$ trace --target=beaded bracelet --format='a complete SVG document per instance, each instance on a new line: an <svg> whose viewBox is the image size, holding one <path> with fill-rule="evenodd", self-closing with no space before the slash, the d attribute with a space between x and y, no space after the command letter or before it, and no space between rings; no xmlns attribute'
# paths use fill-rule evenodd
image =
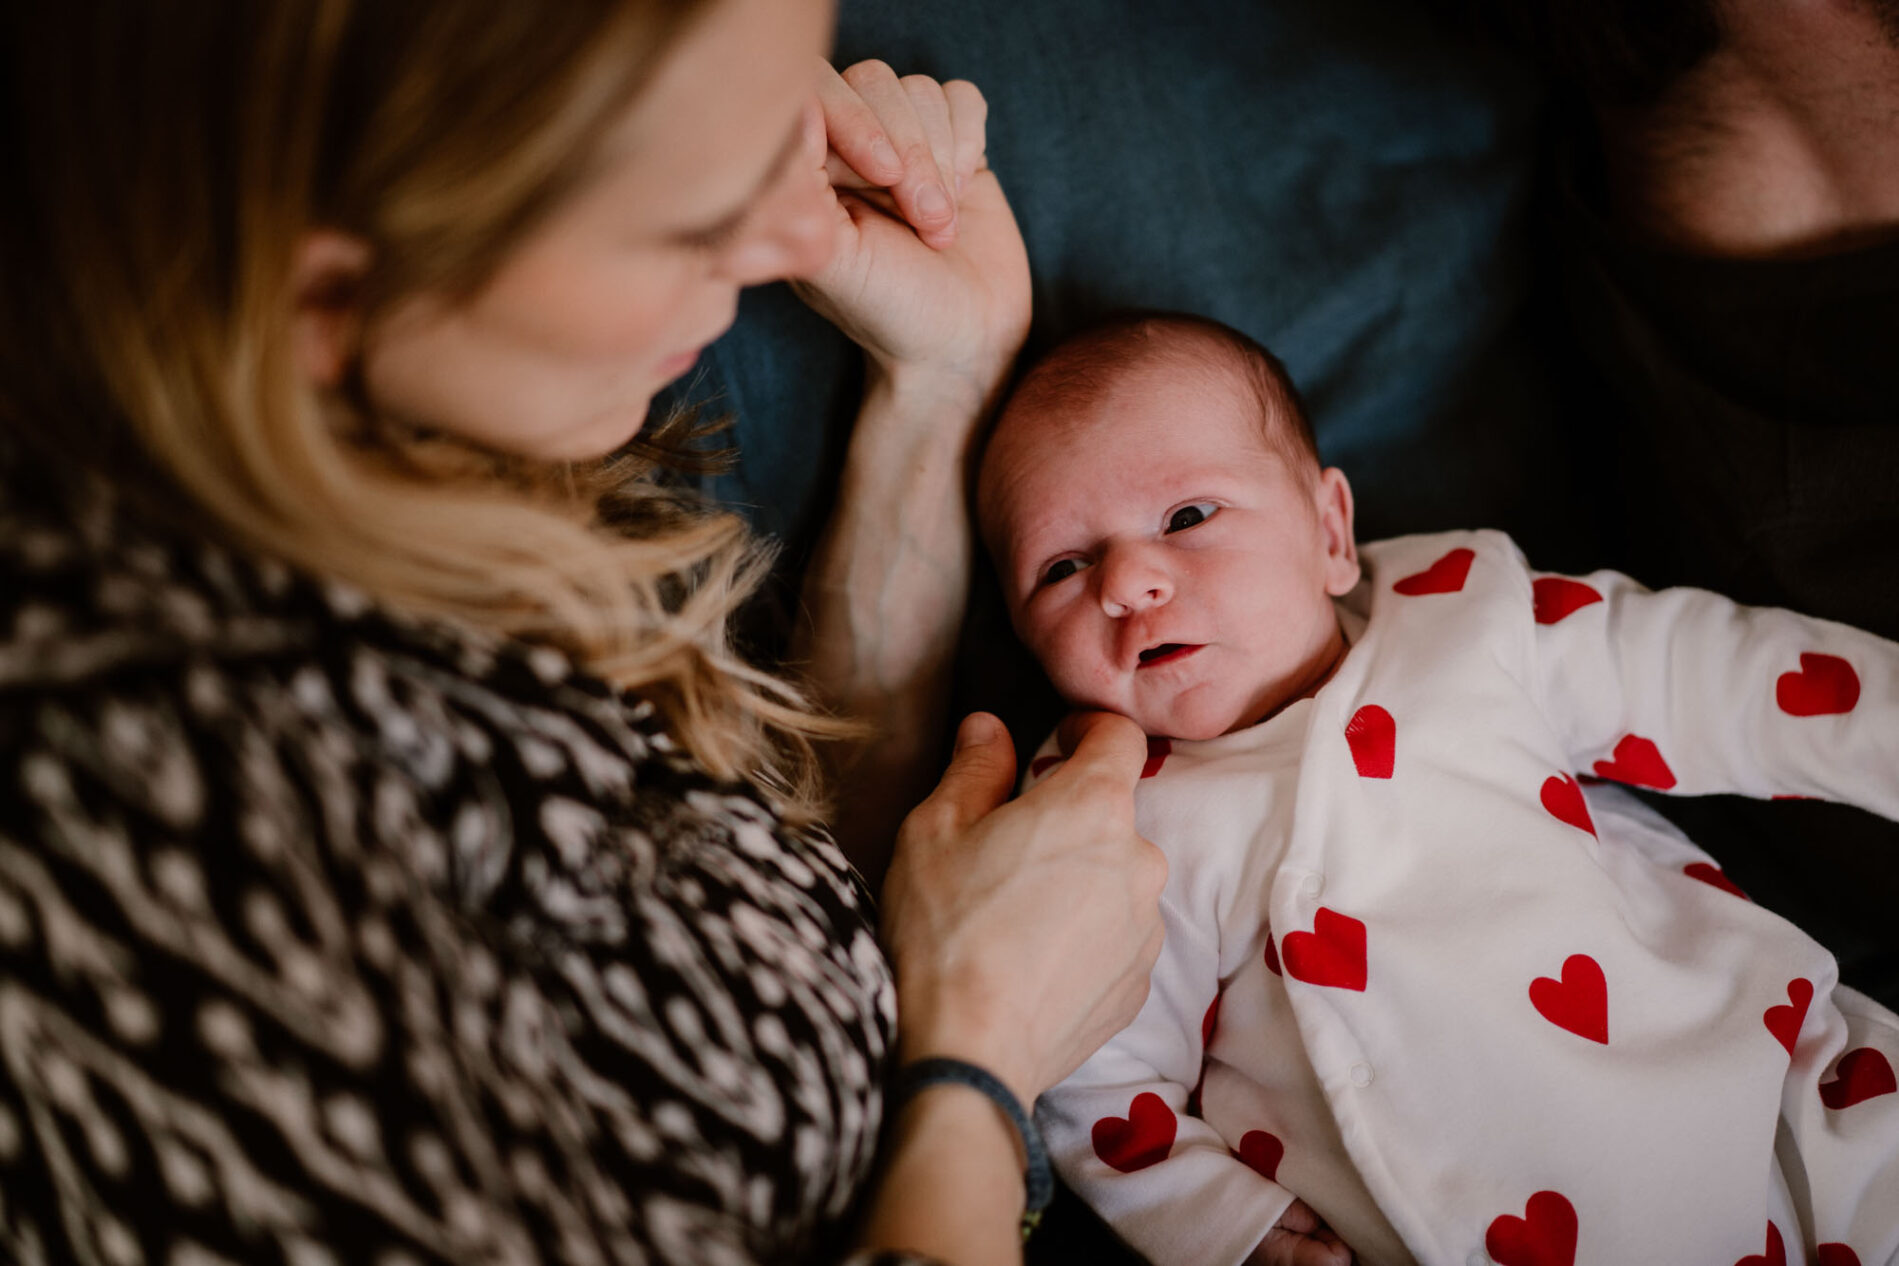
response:
<svg viewBox="0 0 1899 1266"><path fill-rule="evenodd" d="M999 1080L980 1066L955 1058L931 1057L911 1062L899 1071L894 1098L898 1110L919 1091L931 1085L950 1084L969 1086L989 1098L1014 1125L1022 1141L1027 1159L1025 1178L1026 1203L1021 1222L1022 1239L1028 1240L1053 1196L1054 1184L1047 1150L1037 1127L1012 1092Z"/></svg>

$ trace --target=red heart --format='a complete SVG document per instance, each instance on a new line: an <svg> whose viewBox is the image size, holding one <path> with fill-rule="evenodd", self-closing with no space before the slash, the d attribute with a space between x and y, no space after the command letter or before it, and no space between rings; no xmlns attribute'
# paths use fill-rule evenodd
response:
<svg viewBox="0 0 1899 1266"><path fill-rule="evenodd" d="M1174 1113L1157 1094L1145 1091L1135 1097L1130 1106L1128 1118L1106 1117L1099 1120L1091 1127L1094 1151L1102 1161L1120 1172L1131 1173L1158 1163L1167 1158L1177 1131L1177 1120Z"/></svg>
<svg viewBox="0 0 1899 1266"><path fill-rule="evenodd" d="M1767 1225L1767 1231L1764 1255L1750 1255L1739 1260L1734 1266L1786 1266L1785 1247L1780 1233L1774 1223L1770 1220Z"/></svg>
<svg viewBox="0 0 1899 1266"><path fill-rule="evenodd" d="M1171 741L1166 737L1147 739L1147 757L1140 774L1140 778L1151 778L1159 772L1165 760L1171 753Z"/></svg>
<svg viewBox="0 0 1899 1266"><path fill-rule="evenodd" d="M1564 961L1561 981L1546 977L1538 977L1529 985L1529 997L1534 1007L1543 1017L1559 1027L1595 1042L1608 1044L1606 980L1600 965L1590 956L1575 953Z"/></svg>
<svg viewBox="0 0 1899 1266"><path fill-rule="evenodd" d="M1283 976L1283 971L1279 956L1272 934L1269 929L1264 950L1264 960L1267 967L1276 975Z"/></svg>
<svg viewBox="0 0 1899 1266"><path fill-rule="evenodd" d="M1676 785L1677 779L1652 741L1630 733L1619 740L1609 760L1594 762L1594 770L1599 777L1633 785L1667 791Z"/></svg>
<svg viewBox="0 0 1899 1266"><path fill-rule="evenodd" d="M1392 586L1395 592L1409 596L1459 592L1463 588L1471 565L1475 558L1474 550L1460 547L1449 552L1424 571L1399 580Z"/></svg>
<svg viewBox="0 0 1899 1266"><path fill-rule="evenodd" d="M1533 590L1535 621L1540 624L1554 624L1583 607L1604 600L1599 592L1587 584L1563 577L1549 576L1533 580Z"/></svg>
<svg viewBox="0 0 1899 1266"><path fill-rule="evenodd" d="M1243 1135L1237 1155L1241 1160L1269 1181L1275 1180L1277 1169L1284 1155L1284 1144L1278 1137L1266 1131L1252 1130Z"/></svg>
<svg viewBox="0 0 1899 1266"><path fill-rule="evenodd" d="M1814 993L1814 985L1806 979L1796 979L1789 982L1786 989L1790 1004L1771 1007L1763 1014L1763 1021L1770 1032L1792 1055Z"/></svg>
<svg viewBox="0 0 1899 1266"><path fill-rule="evenodd" d="M1683 873L1690 877L1727 892L1744 900L1751 900L1744 891L1731 881L1718 867L1706 862L1696 862L1684 866Z"/></svg>
<svg viewBox="0 0 1899 1266"><path fill-rule="evenodd" d="M1860 692L1860 681L1850 662L1836 656L1817 653L1802 653L1800 657L1801 671L1782 673L1777 680L1776 700L1782 711L1794 716L1830 715L1851 712L1856 705Z"/></svg>
<svg viewBox="0 0 1899 1266"><path fill-rule="evenodd" d="M1365 705L1356 711L1346 727L1345 734L1358 774L1365 778L1390 779L1393 771L1395 751L1395 722L1387 710L1377 705Z"/></svg>
<svg viewBox="0 0 1899 1266"><path fill-rule="evenodd" d="M1579 784L1569 775L1549 777L1541 787L1541 803L1550 814L1565 823L1595 835L1595 829Z"/></svg>
<svg viewBox="0 0 1899 1266"><path fill-rule="evenodd" d="M1578 1225L1574 1208L1566 1198L1554 1191L1541 1191L1532 1195L1527 1202L1525 1219L1503 1214L1491 1223L1486 1235L1485 1248L1499 1266L1573 1266L1578 1235Z"/></svg>
<svg viewBox="0 0 1899 1266"><path fill-rule="evenodd" d="M1221 1003L1221 995L1216 994L1203 1017L1201 1028L1201 1033L1203 1044L1203 1051L1210 1045L1217 1026L1217 1018Z"/></svg>
<svg viewBox="0 0 1899 1266"><path fill-rule="evenodd" d="M1820 1084L1819 1092L1823 1102L1830 1109L1841 1110L1870 1099L1899 1091L1899 1080L1895 1079L1894 1070L1884 1054L1875 1048L1863 1047L1848 1052L1841 1057L1835 1068L1835 1080Z"/></svg>
<svg viewBox="0 0 1899 1266"><path fill-rule="evenodd" d="M1284 937L1280 950L1286 972L1295 979L1316 985L1363 991L1367 981L1366 929L1361 921L1322 907L1315 912L1313 932L1295 931Z"/></svg>
<svg viewBox="0 0 1899 1266"><path fill-rule="evenodd" d="M1062 762L1063 757L1051 754L1038 757L1032 761L1029 771L1031 778L1039 778L1049 769Z"/></svg>
<svg viewBox="0 0 1899 1266"><path fill-rule="evenodd" d="M1852 1248L1842 1243L1825 1243L1816 1246L1816 1266L1861 1266L1860 1259Z"/></svg>

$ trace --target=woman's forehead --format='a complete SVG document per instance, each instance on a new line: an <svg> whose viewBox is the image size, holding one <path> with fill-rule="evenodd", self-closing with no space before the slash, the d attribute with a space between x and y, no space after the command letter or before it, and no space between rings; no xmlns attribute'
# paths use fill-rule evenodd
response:
<svg viewBox="0 0 1899 1266"><path fill-rule="evenodd" d="M603 179L638 188L644 199L702 215L741 203L756 193L797 142L801 107L814 91L819 58L829 49L834 0L717 0L680 39L606 141Z"/></svg>

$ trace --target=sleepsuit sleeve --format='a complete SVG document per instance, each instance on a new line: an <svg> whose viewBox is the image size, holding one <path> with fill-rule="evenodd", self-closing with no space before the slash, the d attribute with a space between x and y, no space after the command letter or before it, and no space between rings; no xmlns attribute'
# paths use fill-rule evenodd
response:
<svg viewBox="0 0 1899 1266"><path fill-rule="evenodd" d="M1135 1021L1038 1102L1037 1115L1059 1172L1133 1246L1158 1266L1176 1263L1222 1266L1243 1262L1292 1202L1292 1194L1245 1165L1211 1127L1189 1111L1189 1097L1199 1078L1208 1023L1219 988L1219 958L1208 920L1189 917L1173 902L1163 898L1165 945L1152 976L1150 994Z"/></svg>
<svg viewBox="0 0 1899 1266"><path fill-rule="evenodd" d="M1671 793L1815 797L1843 801L1899 821L1899 645L1847 626L1772 608L1747 607L1701 589L1648 590L1626 576L1606 571L1583 577L1531 575L1536 686L1577 772Z"/></svg>

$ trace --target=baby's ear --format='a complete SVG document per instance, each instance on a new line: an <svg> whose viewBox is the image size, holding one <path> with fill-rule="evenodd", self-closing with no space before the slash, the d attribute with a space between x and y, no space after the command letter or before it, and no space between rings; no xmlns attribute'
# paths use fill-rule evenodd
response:
<svg viewBox="0 0 1899 1266"><path fill-rule="evenodd" d="M1340 468L1328 467L1321 471L1315 489L1315 505L1326 555L1324 574L1327 594L1341 597L1358 583L1361 573L1354 533L1354 502L1349 482Z"/></svg>

